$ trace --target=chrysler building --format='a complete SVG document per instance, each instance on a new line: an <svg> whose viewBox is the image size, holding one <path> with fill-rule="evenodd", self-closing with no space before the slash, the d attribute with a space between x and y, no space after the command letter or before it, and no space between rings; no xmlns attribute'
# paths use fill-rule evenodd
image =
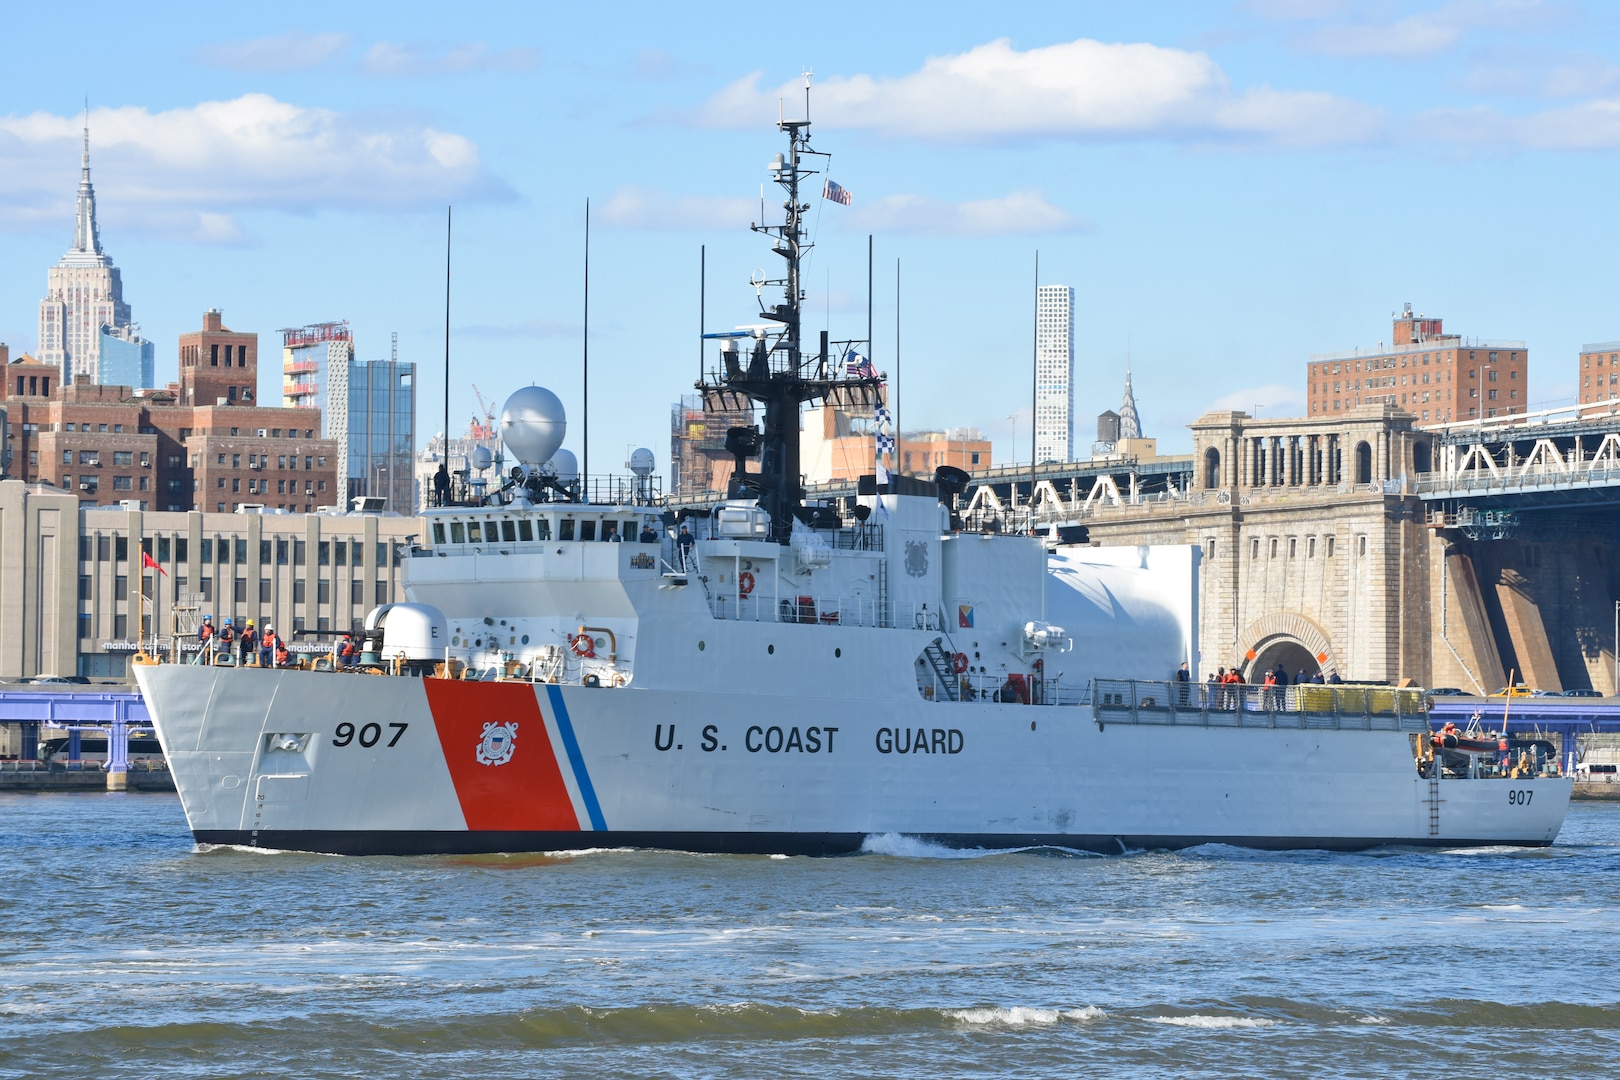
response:
<svg viewBox="0 0 1620 1080"><path fill-rule="evenodd" d="M38 359L61 367L64 382L103 382L103 335L142 343L131 324L131 310L123 298L120 272L102 248L96 221L94 189L91 182L89 160L89 132L86 124L77 205L74 245L48 273L47 297L40 304Z"/></svg>

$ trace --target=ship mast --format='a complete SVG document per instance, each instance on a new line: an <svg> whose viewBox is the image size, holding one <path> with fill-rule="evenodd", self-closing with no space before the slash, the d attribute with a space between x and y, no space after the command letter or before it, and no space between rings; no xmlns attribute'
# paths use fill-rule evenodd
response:
<svg viewBox="0 0 1620 1080"><path fill-rule="evenodd" d="M802 338L803 260L813 246L806 238L804 219L811 207L800 195L801 183L818 172L807 167L806 157L822 156L810 146L810 120L779 120L778 129L789 137L786 154L777 154L767 169L786 196L781 224L752 223L751 230L772 238L771 251L785 262L781 277L758 274L750 281L759 297L759 316L767 323L750 329L704 334L704 338L723 339L720 365L706 368L696 385L709 411L734 411L758 404L764 411L763 433L751 428L732 428L727 435L727 446L737 455L739 468L731 481L727 498L754 498L770 516L772 539L785 544L790 540L793 520L803 512L804 489L800 466L800 407L807 403L870 408L880 397L883 377L876 374L833 377L836 367L824 332L819 350L807 355ZM781 302L768 305L763 292L768 288L781 288ZM759 451L759 472L742 471L755 448Z"/></svg>

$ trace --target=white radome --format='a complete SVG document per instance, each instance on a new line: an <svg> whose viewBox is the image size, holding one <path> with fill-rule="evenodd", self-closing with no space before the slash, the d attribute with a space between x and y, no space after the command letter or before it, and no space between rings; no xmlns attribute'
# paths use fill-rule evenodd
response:
<svg viewBox="0 0 1620 1080"><path fill-rule="evenodd" d="M551 459L562 444L566 431L566 414L560 399L548 389L536 385L519 389L506 400L501 413L501 433L504 444L523 465L537 466Z"/></svg>

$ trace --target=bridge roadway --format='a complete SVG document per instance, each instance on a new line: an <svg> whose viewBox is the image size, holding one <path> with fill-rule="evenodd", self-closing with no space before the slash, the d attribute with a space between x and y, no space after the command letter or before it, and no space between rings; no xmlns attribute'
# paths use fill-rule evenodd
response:
<svg viewBox="0 0 1620 1080"><path fill-rule="evenodd" d="M1145 459L1124 456L1065 463L998 467L972 473L972 480L960 508L969 528L985 528L1021 531L1029 525L1032 497L1037 524L1065 523L1101 506L1118 506L1185 497L1193 478L1193 456L1164 455ZM806 485L806 498L810 503L853 500L859 492L856 480ZM705 493L688 496L670 496L670 506L709 509L724 501L723 493Z"/></svg>
<svg viewBox="0 0 1620 1080"><path fill-rule="evenodd" d="M1620 500L1620 399L1483 421L1455 423L1435 428L1430 471L1420 470L1412 484L1413 493L1428 502L1488 504L1503 509L1539 509L1586 505Z"/></svg>

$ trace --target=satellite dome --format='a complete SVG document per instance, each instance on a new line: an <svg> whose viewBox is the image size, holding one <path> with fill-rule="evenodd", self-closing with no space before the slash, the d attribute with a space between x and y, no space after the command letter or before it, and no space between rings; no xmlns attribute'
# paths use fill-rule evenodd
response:
<svg viewBox="0 0 1620 1080"><path fill-rule="evenodd" d="M655 460L652 451L646 448L639 448L633 451L627 464L632 473L640 477L645 477L651 474L655 466Z"/></svg>
<svg viewBox="0 0 1620 1080"><path fill-rule="evenodd" d="M489 468L493 461L493 456L489 448L483 445L476 445L471 456L471 465L474 470L481 471Z"/></svg>
<svg viewBox="0 0 1620 1080"><path fill-rule="evenodd" d="M531 386L519 389L506 400L501 413L501 434L504 444L522 464L537 465L551 459L561 445L566 431L566 420L564 407L556 395L543 387Z"/></svg>
<svg viewBox="0 0 1620 1080"><path fill-rule="evenodd" d="M565 484L572 482L578 478L578 462L573 452L566 449L558 449L545 464L545 470L555 475L558 481Z"/></svg>

